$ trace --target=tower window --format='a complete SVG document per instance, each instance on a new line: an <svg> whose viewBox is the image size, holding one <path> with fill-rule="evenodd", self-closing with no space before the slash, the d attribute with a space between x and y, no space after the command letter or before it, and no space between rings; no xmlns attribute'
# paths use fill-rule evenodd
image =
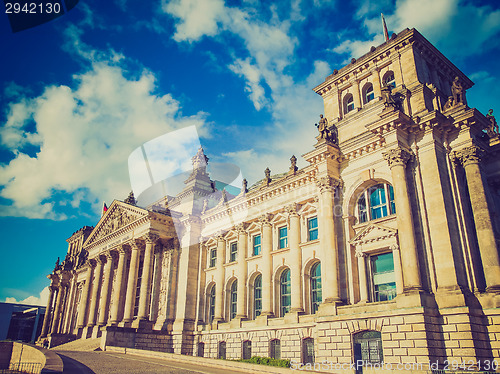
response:
<svg viewBox="0 0 500 374"><path fill-rule="evenodd" d="M357 205L358 215L358 219L360 223L366 222L370 220L381 218L396 213L394 198L394 191L392 186L388 184L378 184L378 185L371 187L364 191L358 199Z"/></svg>
<svg viewBox="0 0 500 374"><path fill-rule="evenodd" d="M280 279L281 309L281 316L284 316L290 310L291 300L291 287L290 270L286 268L283 272Z"/></svg>
<svg viewBox="0 0 500 374"><path fill-rule="evenodd" d="M279 249L285 248L288 247L287 228L286 226L284 227L279 228Z"/></svg>
<svg viewBox="0 0 500 374"><path fill-rule="evenodd" d="M353 96L352 94L348 94L345 99L345 112L347 113L354 110L354 101Z"/></svg>
<svg viewBox="0 0 500 374"><path fill-rule="evenodd" d="M261 235L256 235L254 236L253 237L253 255L256 256L260 254L261 252Z"/></svg>
<svg viewBox="0 0 500 374"><path fill-rule="evenodd" d="M389 86L394 89L395 87L396 89L396 84L394 74L392 71L388 72L387 72L383 79L384 85Z"/></svg>
<svg viewBox="0 0 500 374"><path fill-rule="evenodd" d="M374 94L373 85L370 83L366 85L364 90L364 94L363 99L364 97L364 103L366 104L373 100L375 98Z"/></svg>

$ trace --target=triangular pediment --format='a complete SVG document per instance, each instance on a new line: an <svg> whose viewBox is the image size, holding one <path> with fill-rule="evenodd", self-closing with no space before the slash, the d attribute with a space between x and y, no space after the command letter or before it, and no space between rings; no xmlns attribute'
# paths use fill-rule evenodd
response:
<svg viewBox="0 0 500 374"><path fill-rule="evenodd" d="M101 218L89 236L83 246L87 246L125 228L129 225L143 218L148 216L148 211L144 209L116 200L115 199L109 208Z"/></svg>
<svg viewBox="0 0 500 374"><path fill-rule="evenodd" d="M350 242L352 244L359 244L372 242L395 236L397 235L397 230L393 228L378 224L370 224L365 227L358 233L356 235Z"/></svg>

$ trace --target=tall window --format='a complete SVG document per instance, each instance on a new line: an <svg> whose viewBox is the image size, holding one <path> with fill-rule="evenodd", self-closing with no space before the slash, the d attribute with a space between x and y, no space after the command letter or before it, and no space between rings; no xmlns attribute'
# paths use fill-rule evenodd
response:
<svg viewBox="0 0 500 374"><path fill-rule="evenodd" d="M396 296L396 288L393 256L392 252L373 256L370 256L370 261L373 292L373 301L385 301L394 299Z"/></svg>
<svg viewBox="0 0 500 374"><path fill-rule="evenodd" d="M283 316L290 310L291 300L291 286L290 271L291 270L287 269L282 272L280 280L281 302L281 316Z"/></svg>
<svg viewBox="0 0 500 374"><path fill-rule="evenodd" d="M354 101L353 96L352 94L348 94L345 99L345 112L347 113L354 110Z"/></svg>
<svg viewBox="0 0 500 374"><path fill-rule="evenodd" d="M199 342L198 345L198 349L197 356L200 357L204 357L204 344L203 342Z"/></svg>
<svg viewBox="0 0 500 374"><path fill-rule="evenodd" d="M254 236L253 237L253 255L256 256L260 254L261 252L261 235L256 235Z"/></svg>
<svg viewBox="0 0 500 374"><path fill-rule="evenodd" d="M274 359L281 359L281 347L280 340L278 339L274 339L270 341L270 357Z"/></svg>
<svg viewBox="0 0 500 374"><path fill-rule="evenodd" d="M307 338L303 339L303 363L305 364L310 363L314 363L314 339L312 338Z"/></svg>
<svg viewBox="0 0 500 374"><path fill-rule="evenodd" d="M251 357L251 341L249 340L245 340L247 341L243 341L242 346L242 358L245 359L250 359Z"/></svg>
<svg viewBox="0 0 500 374"><path fill-rule="evenodd" d="M218 345L218 358L221 359L226 359L226 342L224 341L220 341Z"/></svg>
<svg viewBox="0 0 500 374"><path fill-rule="evenodd" d="M216 265L217 256L217 252L216 248L212 249L211 248L210 255L210 267L215 267Z"/></svg>
<svg viewBox="0 0 500 374"><path fill-rule="evenodd" d="M360 223L375 219L384 217L390 214L395 214L396 212L394 200L394 191L392 186L388 184L379 184L369 188L363 192L363 193L358 199L357 205L358 209L358 217Z"/></svg>
<svg viewBox="0 0 500 374"><path fill-rule="evenodd" d="M393 72L391 71L385 74L384 79L383 81L385 86L386 85L389 86L394 89L396 86L395 77Z"/></svg>
<svg viewBox="0 0 500 374"><path fill-rule="evenodd" d="M237 242L234 242L230 244L230 262L232 262L236 261L237 255Z"/></svg>
<svg viewBox="0 0 500 374"><path fill-rule="evenodd" d="M215 315L215 306L216 292L216 288L214 284L210 290L208 303L209 305L208 318L210 324L214 319Z"/></svg>
<svg viewBox="0 0 500 374"><path fill-rule="evenodd" d="M230 293L230 319L232 319L236 316L237 310L237 282L238 281L234 280L231 286Z"/></svg>
<svg viewBox="0 0 500 374"><path fill-rule="evenodd" d="M307 223L308 229L308 240L310 241L318 239L318 222L317 217L313 217L313 218L308 219Z"/></svg>
<svg viewBox="0 0 500 374"><path fill-rule="evenodd" d="M255 317L260 316L262 309L262 276L259 274L256 278L254 282L254 315Z"/></svg>
<svg viewBox="0 0 500 374"><path fill-rule="evenodd" d="M136 292L134 308L134 317L139 315L138 314L140 298L140 291L142 279L142 272L143 268L144 260L142 257L139 262L138 273L136 285Z"/></svg>
<svg viewBox="0 0 500 374"><path fill-rule="evenodd" d="M365 104L366 104L373 100L375 96L374 95L373 85L371 83L367 85L366 85L364 89L364 93L363 98Z"/></svg>
<svg viewBox="0 0 500 374"><path fill-rule="evenodd" d="M322 301L322 296L321 273L321 264L316 262L311 269L310 283L311 291L311 307L313 315L317 311Z"/></svg>
<svg viewBox="0 0 500 374"><path fill-rule="evenodd" d="M280 249L288 247L287 228L286 226L284 227L279 228L279 247Z"/></svg>

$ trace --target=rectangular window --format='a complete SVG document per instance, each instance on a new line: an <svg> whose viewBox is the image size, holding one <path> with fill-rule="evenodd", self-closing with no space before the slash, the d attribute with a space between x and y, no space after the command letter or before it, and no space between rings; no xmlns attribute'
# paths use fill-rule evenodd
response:
<svg viewBox="0 0 500 374"><path fill-rule="evenodd" d="M274 339L270 341L270 357L274 359L281 359L281 347L280 340L278 339Z"/></svg>
<svg viewBox="0 0 500 374"><path fill-rule="evenodd" d="M261 251L261 235L256 235L254 236L253 237L253 255L255 256L260 255Z"/></svg>
<svg viewBox="0 0 500 374"><path fill-rule="evenodd" d="M370 262L372 274L373 292L374 301L385 301L394 299L396 296L396 288L393 257L392 252L370 257Z"/></svg>
<svg viewBox="0 0 500 374"><path fill-rule="evenodd" d="M234 242L230 244L230 262L232 262L236 261L237 257L237 242Z"/></svg>
<svg viewBox="0 0 500 374"><path fill-rule="evenodd" d="M214 247L214 249L211 249L210 254L210 267L215 267L216 265L217 255L217 251Z"/></svg>
<svg viewBox="0 0 500 374"><path fill-rule="evenodd" d="M308 219L308 240L310 241L318 239L318 224L317 217L313 217L313 218Z"/></svg>
<svg viewBox="0 0 500 374"><path fill-rule="evenodd" d="M288 247L287 228L286 226L284 227L279 228L279 247L280 249Z"/></svg>
<svg viewBox="0 0 500 374"><path fill-rule="evenodd" d="M251 357L251 341L247 340L243 342L243 345L242 350L243 350L242 354L242 358L245 359L250 359Z"/></svg>

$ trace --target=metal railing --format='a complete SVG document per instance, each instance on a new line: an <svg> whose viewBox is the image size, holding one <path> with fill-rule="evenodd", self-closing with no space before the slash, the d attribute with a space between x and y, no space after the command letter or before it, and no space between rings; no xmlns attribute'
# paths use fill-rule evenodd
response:
<svg viewBox="0 0 500 374"><path fill-rule="evenodd" d="M28 362L21 362L17 363L10 363L9 368L7 369L0 369L0 374L17 373L22 373L37 374L41 373L42 369L42 364L40 363Z"/></svg>

